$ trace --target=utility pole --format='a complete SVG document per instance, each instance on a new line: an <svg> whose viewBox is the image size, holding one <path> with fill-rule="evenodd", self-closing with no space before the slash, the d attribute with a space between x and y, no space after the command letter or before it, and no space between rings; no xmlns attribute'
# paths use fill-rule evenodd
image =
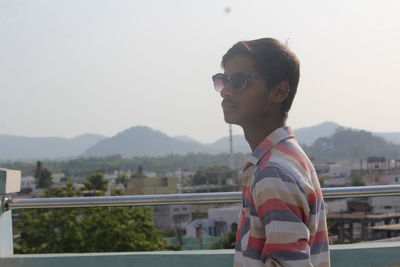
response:
<svg viewBox="0 0 400 267"><path fill-rule="evenodd" d="M230 155L229 166L231 170L234 170L234 162L233 145L232 128L232 124L229 124L229 139L230 151Z"/></svg>

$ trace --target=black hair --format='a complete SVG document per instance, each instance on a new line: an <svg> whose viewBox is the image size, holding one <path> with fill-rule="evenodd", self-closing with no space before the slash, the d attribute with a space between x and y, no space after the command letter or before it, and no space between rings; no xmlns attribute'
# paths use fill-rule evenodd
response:
<svg viewBox="0 0 400 267"><path fill-rule="evenodd" d="M298 59L295 54L288 49L288 47L277 40L272 38L264 38L248 41L241 41L232 46L223 57L221 64L224 69L227 61L233 57L239 55L244 55L250 57L255 62L254 67L260 74L272 77L267 79L268 88L271 88L283 80L289 83L289 94L282 104L281 109L283 120L286 120L289 111L296 93L300 74L300 64Z"/></svg>

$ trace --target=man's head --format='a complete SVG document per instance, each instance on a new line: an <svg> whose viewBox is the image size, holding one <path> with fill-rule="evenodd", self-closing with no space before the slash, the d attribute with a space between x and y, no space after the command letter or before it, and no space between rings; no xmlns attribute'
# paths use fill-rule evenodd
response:
<svg viewBox="0 0 400 267"><path fill-rule="evenodd" d="M221 96L224 98L223 105L226 122L242 125L252 119L256 120L264 116L273 116L278 117L284 122L292 104L297 89L299 78L299 62L296 56L284 45L275 39L269 38L264 38L255 40L238 42L231 48L227 52L223 57L221 64L225 71L224 76L220 80L225 85L221 89ZM244 80L241 85L246 88L234 88L239 86L238 83ZM244 76L244 74L256 74L252 76ZM237 114L236 118L233 116L235 112L241 114ZM239 105L243 110L239 112Z"/></svg>

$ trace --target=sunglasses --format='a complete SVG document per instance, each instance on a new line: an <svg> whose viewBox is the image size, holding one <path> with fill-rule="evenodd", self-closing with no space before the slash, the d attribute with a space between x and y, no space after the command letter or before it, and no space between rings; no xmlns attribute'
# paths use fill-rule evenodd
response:
<svg viewBox="0 0 400 267"><path fill-rule="evenodd" d="M246 88L248 79L252 78L256 78L258 77L266 79L271 77L267 76L258 74L249 74L241 72L237 72L229 76L225 74L221 73L220 73L213 75L212 78L215 90L219 93L220 93L225 86L226 84L230 84L231 87L237 92L243 91Z"/></svg>

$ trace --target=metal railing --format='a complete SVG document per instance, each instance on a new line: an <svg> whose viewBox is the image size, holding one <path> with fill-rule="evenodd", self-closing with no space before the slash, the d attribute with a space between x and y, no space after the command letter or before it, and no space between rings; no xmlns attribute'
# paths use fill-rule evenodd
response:
<svg viewBox="0 0 400 267"><path fill-rule="evenodd" d="M40 208L60 208L83 207L118 206L148 206L165 205L188 204L201 204L224 203L237 203L241 201L241 192L223 192L219 193L203 193L181 194L147 195L119 196L80 197L50 198L16 198L4 197L2 203L3 211L19 209ZM400 185L385 185L381 186L369 186L347 187L323 188L322 192L325 199L357 197L397 196L400 195Z"/></svg>

